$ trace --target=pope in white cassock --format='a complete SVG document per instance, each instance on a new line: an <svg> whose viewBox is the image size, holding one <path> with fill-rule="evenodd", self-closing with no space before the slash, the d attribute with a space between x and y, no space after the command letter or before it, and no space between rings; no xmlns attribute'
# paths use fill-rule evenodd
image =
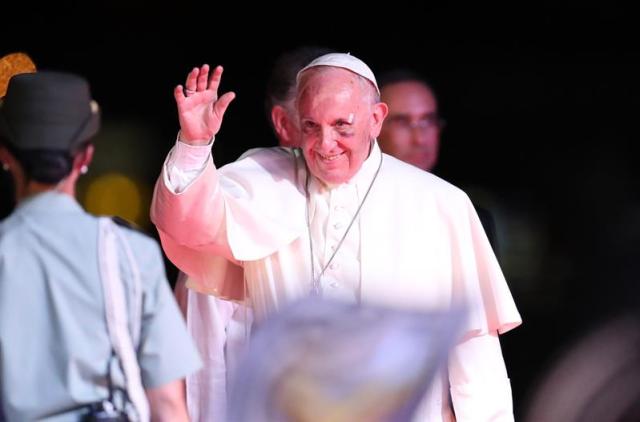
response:
<svg viewBox="0 0 640 422"><path fill-rule="evenodd" d="M521 319L501 271L470 200L463 191L435 176L381 153L376 141L388 107L379 101L379 93L373 73L365 63L351 55L333 53L319 57L299 72L296 103L301 131L301 149L265 148L249 152L236 162L216 170L210 154L214 135L219 131L224 113L235 94L217 95L223 68L215 68L210 78L208 65L193 69L187 77L185 89L179 85L175 91L181 129L175 147L170 151L155 189L151 215L159 231L166 254L190 279L189 288L233 300L250 299L257 322L290 301L312 293L358 303L373 303L398 308L437 310L461 303L470 311L461 341L452 349L447 371L437 378L414 420L423 421L513 421L511 389L497 336L521 324Z"/></svg>

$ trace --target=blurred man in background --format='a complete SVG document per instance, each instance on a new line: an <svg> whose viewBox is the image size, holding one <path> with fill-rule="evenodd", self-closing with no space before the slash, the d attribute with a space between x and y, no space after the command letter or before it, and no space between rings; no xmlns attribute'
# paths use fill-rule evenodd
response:
<svg viewBox="0 0 640 422"><path fill-rule="evenodd" d="M437 165L440 151L441 135L445 123L439 112L438 101L434 90L429 82L418 74L408 69L397 69L382 74L379 78L381 100L389 106L389 114L385 120L378 140L382 151L428 172L433 172ZM495 253L499 256L497 237L494 218L489 211L481 207L476 206L476 210Z"/></svg>

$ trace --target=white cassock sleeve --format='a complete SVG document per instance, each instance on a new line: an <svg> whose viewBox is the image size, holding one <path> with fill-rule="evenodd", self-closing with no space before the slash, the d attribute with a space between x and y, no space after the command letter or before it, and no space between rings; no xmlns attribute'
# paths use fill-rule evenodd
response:
<svg viewBox="0 0 640 422"><path fill-rule="evenodd" d="M305 231L304 219L281 218L285 212L304 217L305 198L295 180L294 154L284 149L269 149L219 169L215 168L207 147L194 147L178 142L167 158L155 187L151 208L151 219L158 229L163 249L170 260L191 278L188 287L227 299L241 300L244 296L242 262L265 258L297 238ZM204 169L200 160L206 155Z"/></svg>
<svg viewBox="0 0 640 422"><path fill-rule="evenodd" d="M451 396L457 422L469 422L473 421L492 422L501 422L514 421L511 389L497 333L491 333L467 338L452 349L448 364Z"/></svg>
<svg viewBox="0 0 640 422"><path fill-rule="evenodd" d="M208 158L211 153L213 142L206 145L201 145L193 146L176 140L175 146L165 163L164 180L165 185L172 193L177 194L182 192L204 171Z"/></svg>

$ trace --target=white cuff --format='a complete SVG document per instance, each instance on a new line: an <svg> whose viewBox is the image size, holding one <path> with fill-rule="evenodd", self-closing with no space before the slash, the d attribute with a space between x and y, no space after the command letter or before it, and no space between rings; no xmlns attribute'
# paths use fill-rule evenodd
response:
<svg viewBox="0 0 640 422"><path fill-rule="evenodd" d="M191 145L180 141L180 131L176 138L176 142L174 147L170 152L165 163L164 182L167 188L175 194L181 193L187 189L197 178L203 171L210 156L214 138L212 138L207 145Z"/></svg>
<svg viewBox="0 0 640 422"><path fill-rule="evenodd" d="M497 333L488 334L470 338L455 346L450 353L449 366L450 391L457 422L488 421L510 422L514 420L511 389L504 362Z"/></svg>
<svg viewBox="0 0 640 422"><path fill-rule="evenodd" d="M478 383L469 383L450 387L452 403L455 413L457 422L469 422L473 421L492 422L514 422L514 416L512 406L512 395L510 381L507 377L499 380L494 379L492 382Z"/></svg>

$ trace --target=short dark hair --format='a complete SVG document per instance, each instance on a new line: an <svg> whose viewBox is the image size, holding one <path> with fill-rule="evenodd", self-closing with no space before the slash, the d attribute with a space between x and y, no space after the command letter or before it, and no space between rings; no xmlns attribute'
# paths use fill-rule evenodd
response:
<svg viewBox="0 0 640 422"><path fill-rule="evenodd" d="M7 143L6 146L22 167L27 179L46 184L55 184L59 182L69 175L72 169L74 157L89 146L90 142L85 142L72 151L68 151L55 149L19 149Z"/></svg>
<svg viewBox="0 0 640 422"><path fill-rule="evenodd" d="M432 83L426 78L414 70L406 68L396 68L391 70L380 73L377 77L378 86L381 91L385 86L397 83L406 82L419 82L426 86L431 92L438 102L438 97Z"/></svg>
<svg viewBox="0 0 640 422"><path fill-rule="evenodd" d="M281 105L291 99L295 96L296 78L298 71L317 57L333 52L334 51L326 47L312 46L303 46L290 50L286 51L277 57L273 65L267 82L265 100L265 110L268 120L272 125L271 118L271 109L276 105Z"/></svg>

